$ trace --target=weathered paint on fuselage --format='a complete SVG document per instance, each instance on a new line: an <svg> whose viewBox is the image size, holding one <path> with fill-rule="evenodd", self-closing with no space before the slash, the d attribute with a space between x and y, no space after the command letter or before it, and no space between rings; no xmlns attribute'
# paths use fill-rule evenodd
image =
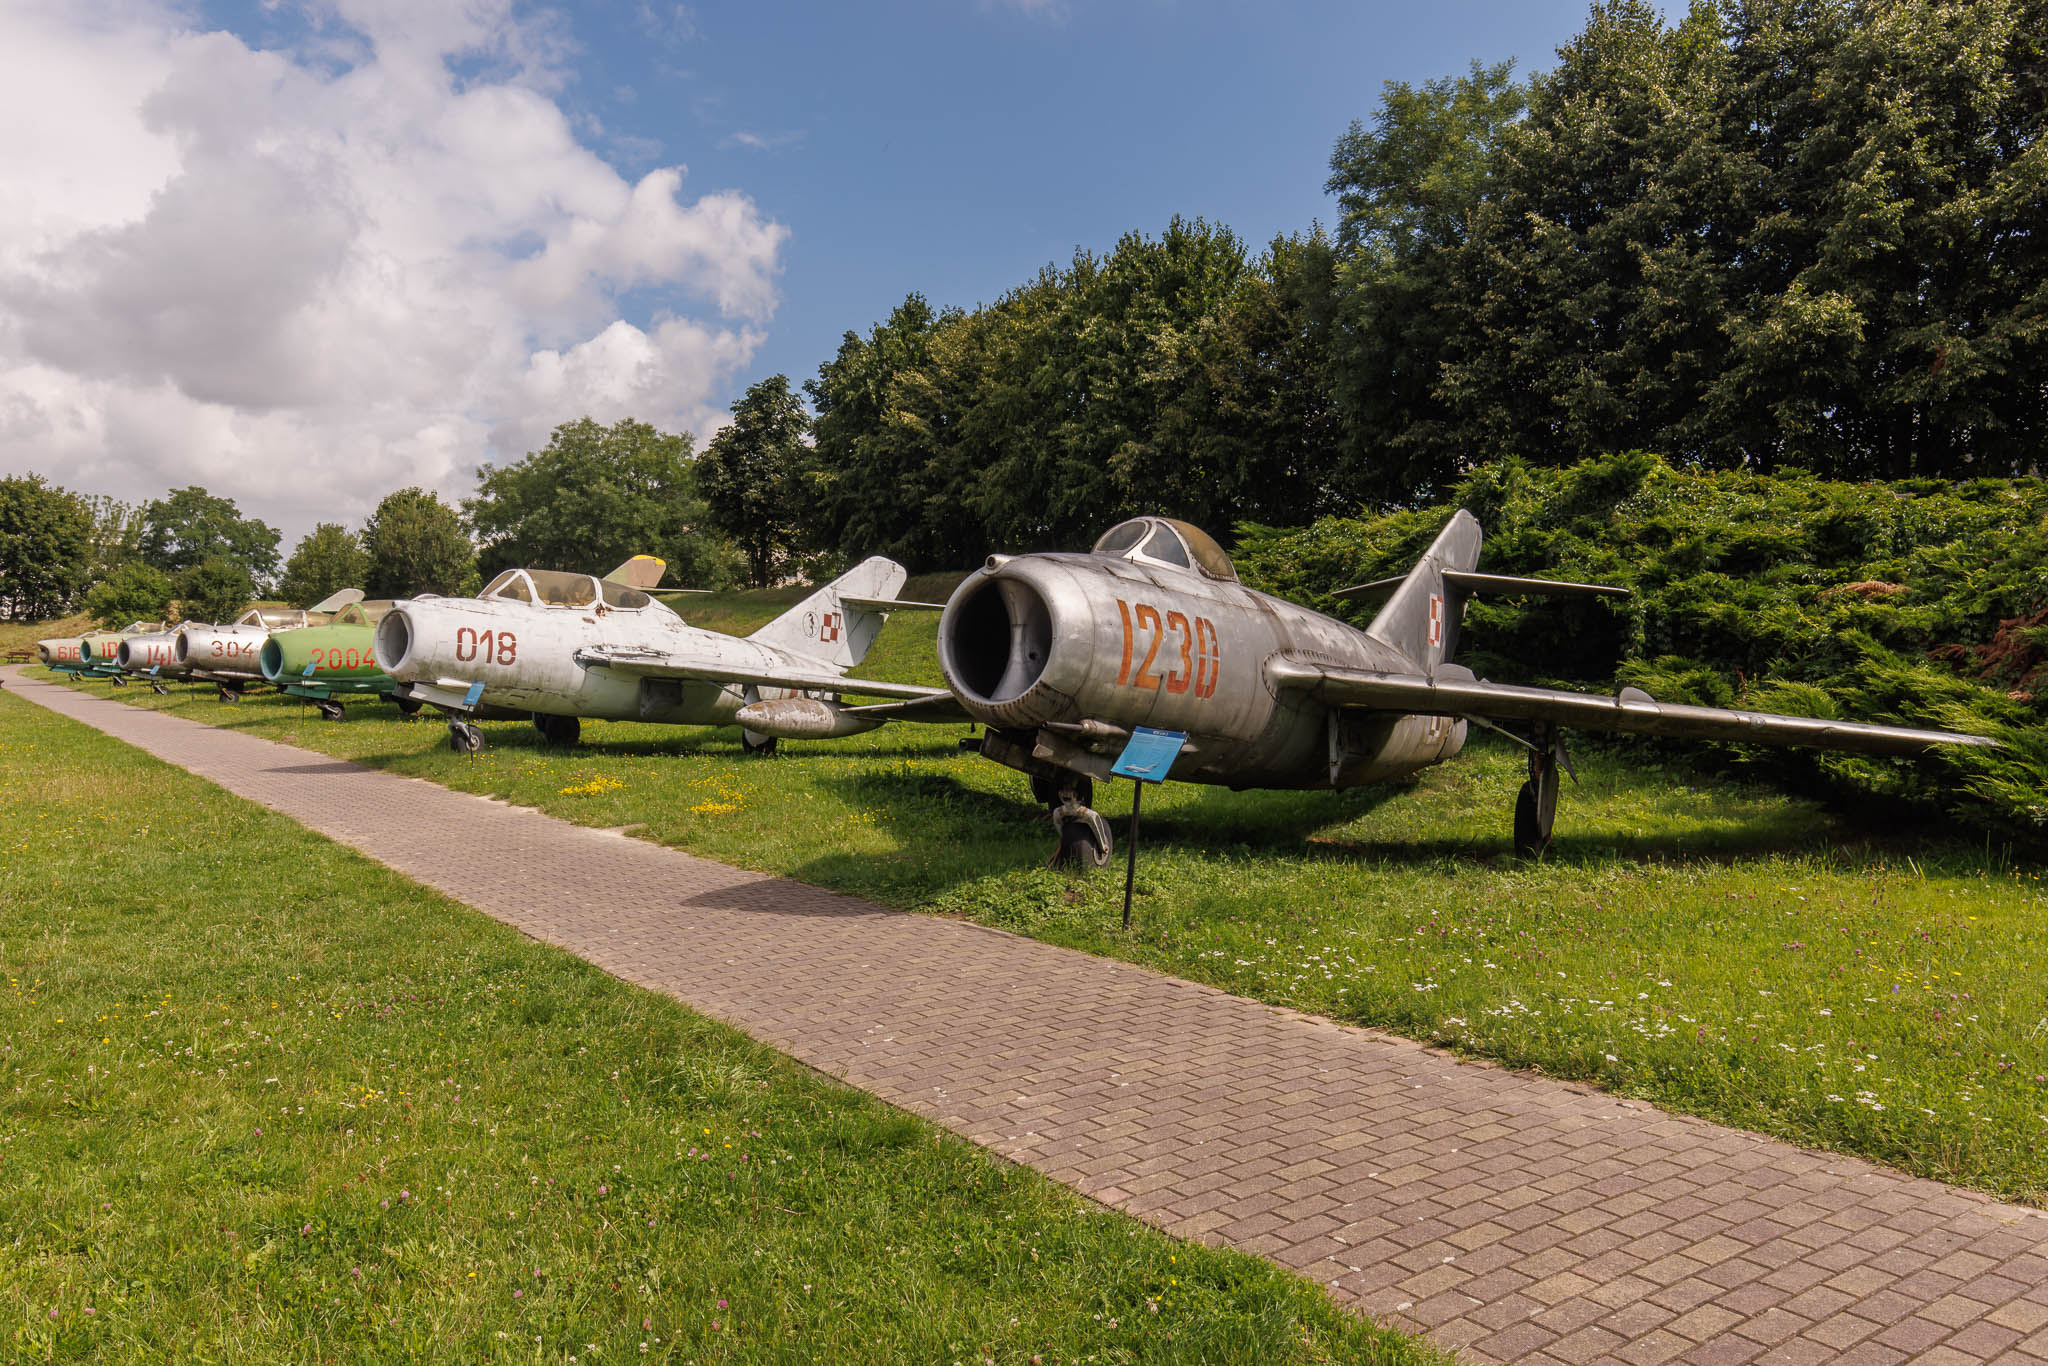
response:
<svg viewBox="0 0 2048 1366"><path fill-rule="evenodd" d="M181 677L188 669L178 659L175 632L154 632L129 637L120 642L113 657L123 671L136 675L153 675L160 678Z"/></svg>
<svg viewBox="0 0 2048 1366"><path fill-rule="evenodd" d="M1279 657L1403 673L1425 672L1408 654L1343 622L1228 581L1089 552L998 558L954 592L939 628L941 669L965 709L1012 743L1039 750L1042 761L1102 777L1122 741L1040 729L1050 723L1105 722L1122 729L1140 725L1186 732L1190 742L1170 772L1173 779L1238 787L1344 787L1406 775L1456 754L1464 739L1462 720L1332 708L1272 684L1266 666ZM1000 625L1012 638L998 677L985 643ZM1043 665L1031 679L1033 642L1043 643Z"/></svg>
<svg viewBox="0 0 2048 1366"><path fill-rule="evenodd" d="M643 650L716 668L763 670L817 664L747 640L691 627L660 603L637 609L556 606L481 599L415 599L387 615L378 629L379 652L392 676L400 681L461 690L481 681L483 704L554 715L676 724L724 725L748 701L798 695L787 690L726 685L708 681L643 678L576 661L576 650L601 644L621 652Z"/></svg>

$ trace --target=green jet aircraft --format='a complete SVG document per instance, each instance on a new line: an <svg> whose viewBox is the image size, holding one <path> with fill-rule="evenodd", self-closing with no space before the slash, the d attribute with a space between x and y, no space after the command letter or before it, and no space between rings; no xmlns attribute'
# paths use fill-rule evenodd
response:
<svg viewBox="0 0 2048 1366"><path fill-rule="evenodd" d="M262 647L257 661L265 679L286 693L314 701L323 719L340 720L346 712L336 695L361 694L390 697L396 682L380 667L374 652L375 626L394 603L386 600L348 604L327 624L286 629L271 633ZM410 699L393 699L407 717L418 712L422 704Z"/></svg>

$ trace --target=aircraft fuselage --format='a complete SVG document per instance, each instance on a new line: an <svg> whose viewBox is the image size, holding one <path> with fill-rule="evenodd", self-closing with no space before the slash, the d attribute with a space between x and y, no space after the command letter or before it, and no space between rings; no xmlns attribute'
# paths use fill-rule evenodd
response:
<svg viewBox="0 0 2048 1366"><path fill-rule="evenodd" d="M1344 622L1237 584L1210 580L1196 573L1095 554L1036 554L992 561L954 592L938 628L941 669L964 709L991 728L982 753L1028 772L1048 767L1103 777L1134 725L1181 731L1190 738L1170 774L1172 779L1237 787L1340 788L1402 776L1456 755L1465 738L1465 723L1457 718L1335 708L1274 684L1269 666L1286 659L1405 673L1424 672L1405 652Z"/></svg>

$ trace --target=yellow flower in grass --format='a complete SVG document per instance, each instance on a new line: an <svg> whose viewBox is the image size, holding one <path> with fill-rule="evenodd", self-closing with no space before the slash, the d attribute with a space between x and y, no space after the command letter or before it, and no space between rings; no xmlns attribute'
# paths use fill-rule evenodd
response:
<svg viewBox="0 0 2048 1366"><path fill-rule="evenodd" d="M603 776L598 776L583 784L568 786L558 789L561 795L596 795L604 792L622 788L626 785L622 781Z"/></svg>

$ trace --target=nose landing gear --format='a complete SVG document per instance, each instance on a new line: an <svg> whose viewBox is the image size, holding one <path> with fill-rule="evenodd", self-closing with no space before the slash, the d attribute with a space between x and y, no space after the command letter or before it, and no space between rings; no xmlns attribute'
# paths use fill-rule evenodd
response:
<svg viewBox="0 0 2048 1366"><path fill-rule="evenodd" d="M338 721L344 718L345 710L343 703L331 700L321 700L316 703L317 710L322 718L329 721Z"/></svg>
<svg viewBox="0 0 2048 1366"><path fill-rule="evenodd" d="M451 749L458 753L475 754L483 748L484 742L482 732L476 727L458 717L451 716L449 720L449 741Z"/></svg>
<svg viewBox="0 0 2048 1366"><path fill-rule="evenodd" d="M1087 775L1063 773L1057 778L1031 777L1034 799L1046 805L1058 838L1058 844L1048 866L1062 868L1077 865L1084 869L1108 866L1114 843L1106 819L1086 803L1092 800L1093 782Z"/></svg>

